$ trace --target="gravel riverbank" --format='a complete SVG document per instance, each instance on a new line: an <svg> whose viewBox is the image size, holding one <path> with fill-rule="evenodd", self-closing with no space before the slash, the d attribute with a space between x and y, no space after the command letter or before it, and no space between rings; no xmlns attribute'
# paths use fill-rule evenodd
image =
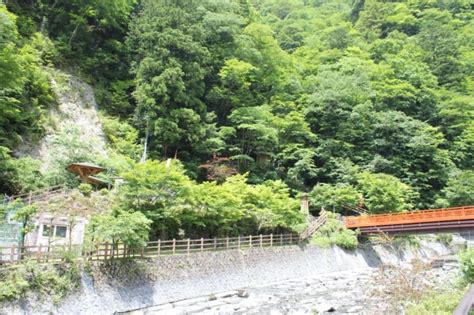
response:
<svg viewBox="0 0 474 315"><path fill-rule="evenodd" d="M293 279L263 286L251 287L168 303L124 313L130 315L174 315L197 314L215 315L234 314L268 314L272 315L295 314L388 314L394 312L393 307L384 297L377 295L374 289L374 279L380 271L373 268L364 268L366 269L337 272L311 277ZM430 281L434 288L446 287L447 283L454 280L459 273L458 263L447 263L442 266L438 266L428 272Z"/></svg>

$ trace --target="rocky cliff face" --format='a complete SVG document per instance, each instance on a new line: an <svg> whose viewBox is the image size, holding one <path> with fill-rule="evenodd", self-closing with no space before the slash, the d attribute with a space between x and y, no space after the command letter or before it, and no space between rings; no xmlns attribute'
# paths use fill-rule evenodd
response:
<svg viewBox="0 0 474 315"><path fill-rule="evenodd" d="M38 143L26 143L17 148L14 154L20 157L27 155L42 161L42 170L46 171L57 155L69 149L70 142L69 138L73 138L80 145L88 150L91 155L106 156L106 142L104 133L99 119L99 115L97 105L92 87L75 77L60 71L54 71L52 85L58 101L58 105L47 113L46 134Z"/></svg>

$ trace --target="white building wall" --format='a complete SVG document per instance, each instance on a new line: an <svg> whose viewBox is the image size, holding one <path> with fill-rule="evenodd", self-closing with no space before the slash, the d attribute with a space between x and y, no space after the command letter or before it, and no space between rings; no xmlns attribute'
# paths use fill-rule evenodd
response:
<svg viewBox="0 0 474 315"><path fill-rule="evenodd" d="M81 245L84 240L85 227L88 222L85 218L71 218L64 216L56 216L46 213L42 213L35 218L34 223L35 228L30 234L29 232L25 240L25 246L32 246L65 245L69 245L70 242L73 245ZM46 230L50 225L52 228L51 234ZM61 231L65 230L64 234L60 233Z"/></svg>

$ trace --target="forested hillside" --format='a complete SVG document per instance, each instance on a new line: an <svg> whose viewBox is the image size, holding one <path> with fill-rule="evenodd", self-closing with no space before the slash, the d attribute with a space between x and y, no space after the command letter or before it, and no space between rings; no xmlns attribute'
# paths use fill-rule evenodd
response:
<svg viewBox="0 0 474 315"><path fill-rule="evenodd" d="M130 198L122 207L145 211L147 206L133 201L140 194L133 188L154 171L161 172L162 164L138 164L146 145L148 160L160 160L177 157L185 167L176 171L174 182L190 187L188 180L217 182L194 186L188 205L210 204L218 211L226 205L203 200L209 191L229 202L231 193L242 194L234 209L249 210L249 203L256 209L293 207L288 196L309 192L313 209L364 206L374 213L474 203L474 4L469 0L416 0L394 1L360 0L63 0L5 0L0 7L0 193L13 194L52 184L51 177L41 173L38 162L29 157L17 158L14 151L21 144L35 144L51 123L47 113L58 104L51 85L55 68L79 76L94 87L109 148L109 154L102 164L114 175L124 176L128 183L124 191ZM264 216L263 222L281 221L282 227L299 220L283 215ZM82 162L97 162L96 157L88 156L86 147L79 154ZM238 173L246 175L251 186L245 186L245 177L234 176L230 182L224 180ZM217 228L226 222L226 218L214 224ZM162 207L172 209L164 200ZM196 226L207 224L193 221Z"/></svg>

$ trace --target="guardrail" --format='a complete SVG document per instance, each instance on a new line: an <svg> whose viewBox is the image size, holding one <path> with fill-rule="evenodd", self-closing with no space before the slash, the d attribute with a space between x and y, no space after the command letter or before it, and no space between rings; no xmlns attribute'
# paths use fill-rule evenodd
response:
<svg viewBox="0 0 474 315"><path fill-rule="evenodd" d="M347 228L355 228L390 225L403 224L411 224L420 223L437 222L461 220L474 219L474 206L464 206L462 207L458 207L424 210L419 210L411 212L398 213L375 215L345 217L344 222Z"/></svg>
<svg viewBox="0 0 474 315"><path fill-rule="evenodd" d="M161 256L172 255L188 255L192 253L237 249L259 248L299 244L301 240L298 234L275 234L263 235L255 235L220 238L182 239L162 240L147 242L145 246L141 247L132 247L121 244L102 243L93 245L88 248L80 245L23 246L25 247L14 246L0 246L0 263L7 264L17 263L23 258L28 258L36 260L39 262L56 262L64 259L66 253L71 252L76 254L78 258L92 261L131 257L154 258Z"/></svg>
<svg viewBox="0 0 474 315"><path fill-rule="evenodd" d="M466 292L463 297L459 304L456 308L453 313L453 315L468 315L474 308L474 284L470 286L470 287Z"/></svg>

